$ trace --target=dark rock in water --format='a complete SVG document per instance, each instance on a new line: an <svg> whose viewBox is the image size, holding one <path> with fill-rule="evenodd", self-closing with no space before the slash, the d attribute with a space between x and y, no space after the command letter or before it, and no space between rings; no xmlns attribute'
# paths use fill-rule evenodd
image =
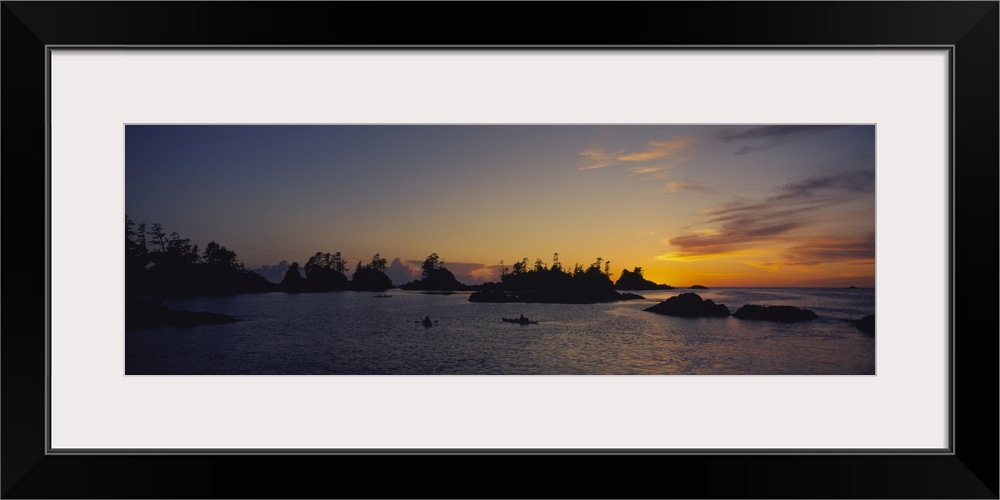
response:
<svg viewBox="0 0 1000 500"><path fill-rule="evenodd" d="M669 298L660 303L645 309L647 311L671 316L688 317L725 317L730 315L730 312L726 306L722 304L716 304L711 300L703 300L699 295L692 293L685 293L674 297Z"/></svg>
<svg viewBox="0 0 1000 500"><path fill-rule="evenodd" d="M693 285L689 288L694 289L708 289L707 287L700 285Z"/></svg>
<svg viewBox="0 0 1000 500"><path fill-rule="evenodd" d="M619 295L621 296L620 300L644 300L645 298L644 296L627 292L620 292Z"/></svg>
<svg viewBox="0 0 1000 500"><path fill-rule="evenodd" d="M792 306L774 306L744 305L732 315L740 319L770 321L790 323L816 319L819 317L813 311Z"/></svg>
<svg viewBox="0 0 1000 500"><path fill-rule="evenodd" d="M875 315L869 315L857 320L850 321L858 328L858 330L865 334L874 335L876 326L875 321Z"/></svg>
<svg viewBox="0 0 1000 500"><path fill-rule="evenodd" d="M241 321L242 320L222 314L206 312L176 311L171 310L158 301L130 300L125 303L125 329L130 330L163 326L180 327L187 327L205 324L222 324Z"/></svg>

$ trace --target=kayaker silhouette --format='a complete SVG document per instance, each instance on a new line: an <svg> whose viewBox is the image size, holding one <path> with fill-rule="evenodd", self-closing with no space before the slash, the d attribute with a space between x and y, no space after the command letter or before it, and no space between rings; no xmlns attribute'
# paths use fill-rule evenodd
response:
<svg viewBox="0 0 1000 500"><path fill-rule="evenodd" d="M433 324L429 317L430 316L425 316L424 321L423 319L423 324L425 327L429 327Z"/></svg>

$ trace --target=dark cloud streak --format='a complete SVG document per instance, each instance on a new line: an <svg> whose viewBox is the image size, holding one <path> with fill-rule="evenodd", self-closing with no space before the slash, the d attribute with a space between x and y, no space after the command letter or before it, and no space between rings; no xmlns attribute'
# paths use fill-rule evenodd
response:
<svg viewBox="0 0 1000 500"><path fill-rule="evenodd" d="M840 127L839 125L797 125L781 126L772 125L752 127L741 130L725 129L718 133L715 137L725 142L755 142L741 146L734 154L741 155L772 148L791 141L810 136Z"/></svg>

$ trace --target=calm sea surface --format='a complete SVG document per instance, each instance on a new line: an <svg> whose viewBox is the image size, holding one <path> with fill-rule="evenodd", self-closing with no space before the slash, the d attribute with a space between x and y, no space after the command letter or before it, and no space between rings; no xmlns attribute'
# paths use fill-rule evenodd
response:
<svg viewBox="0 0 1000 500"><path fill-rule="evenodd" d="M692 290L642 291L647 300L588 305L469 303L468 293L436 294L390 290L391 298L375 298L376 293L340 292L305 294L270 293L163 301L170 309L217 312L244 319L238 323L180 328L163 327L125 332L125 374L294 374L325 375L536 374L555 375L578 374L876 374L876 340L839 319L857 319L875 312L875 291L871 289L726 289L694 290L703 298L726 304L732 313L745 304L790 305L812 309L821 319L791 324L720 318L687 319L648 313L642 309L665 299ZM515 318L522 314L540 323L524 325L501 322L501 317ZM428 329L416 322L426 316L438 322Z"/></svg>

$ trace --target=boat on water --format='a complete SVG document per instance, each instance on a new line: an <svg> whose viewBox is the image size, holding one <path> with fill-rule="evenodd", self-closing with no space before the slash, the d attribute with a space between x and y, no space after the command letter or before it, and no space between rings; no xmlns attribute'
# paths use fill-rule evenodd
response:
<svg viewBox="0 0 1000 500"><path fill-rule="evenodd" d="M532 321L522 316L519 318L501 318L503 322L516 323L524 325L525 324L537 324L539 321Z"/></svg>

